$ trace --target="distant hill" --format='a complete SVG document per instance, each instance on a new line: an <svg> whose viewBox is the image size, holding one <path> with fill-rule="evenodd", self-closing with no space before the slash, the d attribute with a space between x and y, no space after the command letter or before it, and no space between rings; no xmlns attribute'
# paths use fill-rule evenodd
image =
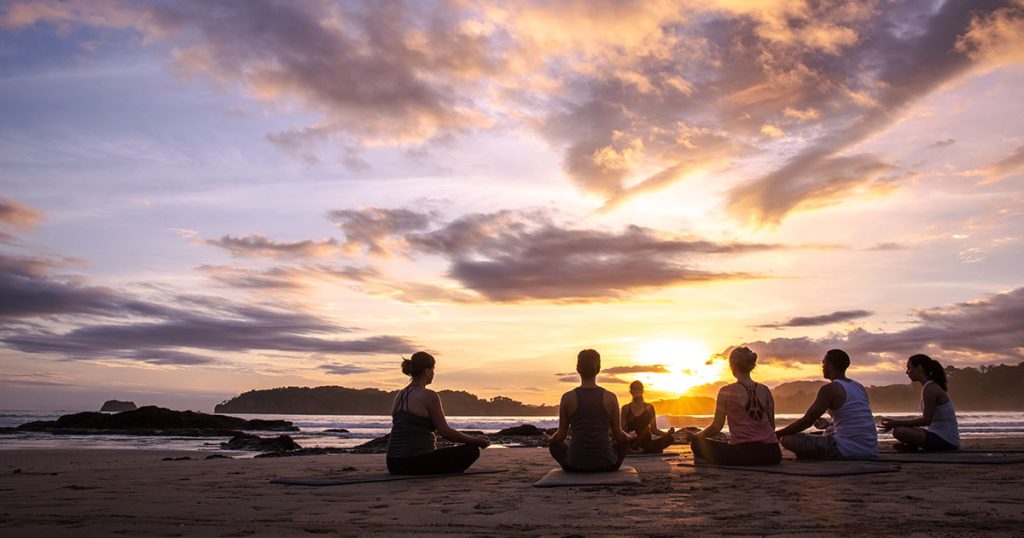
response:
<svg viewBox="0 0 1024 538"><path fill-rule="evenodd" d="M337 386L291 387L249 391L215 406L216 413L291 414L340 414L389 415L396 392L373 389L356 389ZM958 368L951 366L946 368L950 390L956 409L962 411L1024 411L1024 361L1015 366L1004 365ZM439 391L447 415L455 416L557 416L557 406L525 404L502 396L484 400L466 391ZM866 387L874 412L915 412L918 408L920 386L912 383ZM687 395L674 399L653 401L659 415L705 415L714 413L718 384L701 386L700 395ZM777 413L804 413L825 381L795 381L781 384L773 389Z"/></svg>
<svg viewBox="0 0 1024 538"><path fill-rule="evenodd" d="M356 389L337 386L316 387L289 387L249 391L215 406L215 413L290 414L384 415L390 415L393 401L397 391L383 391L376 389ZM439 394L446 414L452 416L546 416L557 415L557 407L525 404L500 395L487 401L465 391L441 390Z"/></svg>

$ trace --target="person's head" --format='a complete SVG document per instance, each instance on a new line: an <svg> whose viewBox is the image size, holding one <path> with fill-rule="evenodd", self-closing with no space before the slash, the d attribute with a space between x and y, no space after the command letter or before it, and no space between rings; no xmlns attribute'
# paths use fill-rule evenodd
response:
<svg viewBox="0 0 1024 538"><path fill-rule="evenodd" d="M402 361L402 372L411 377L413 381L419 382L425 385L430 383L434 376L435 358L427 352L419 351L412 354L411 357Z"/></svg>
<svg viewBox="0 0 1024 538"><path fill-rule="evenodd" d="M916 354L908 358L906 373L909 378L913 381L924 383L930 380L939 385L944 391L948 390L945 371L941 364L937 361L924 354Z"/></svg>
<svg viewBox="0 0 1024 538"><path fill-rule="evenodd" d="M578 353L576 370L582 378L586 379L591 378L595 378L601 369L600 355L596 350L590 349L584 349Z"/></svg>
<svg viewBox="0 0 1024 538"><path fill-rule="evenodd" d="M828 350L822 360L822 367L823 377L830 379L840 378L845 377L845 373L851 363L849 355L845 351L838 349Z"/></svg>
<svg viewBox="0 0 1024 538"><path fill-rule="evenodd" d="M638 380L634 380L629 386L629 391L631 396L635 399L643 400L644 387L642 382Z"/></svg>
<svg viewBox="0 0 1024 538"><path fill-rule="evenodd" d="M748 375L756 367L757 354L747 347L737 347L732 350L729 356L729 364L734 376L737 377Z"/></svg>

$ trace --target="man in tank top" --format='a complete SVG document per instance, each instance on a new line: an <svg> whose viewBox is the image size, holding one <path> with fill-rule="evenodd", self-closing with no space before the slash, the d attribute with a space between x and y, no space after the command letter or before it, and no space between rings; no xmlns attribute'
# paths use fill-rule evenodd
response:
<svg viewBox="0 0 1024 538"><path fill-rule="evenodd" d="M800 459L876 459L878 455L877 430L866 391L861 384L846 377L846 371L850 364L848 353L838 349L827 351L822 361L823 376L832 382L821 387L816 398L803 417L776 432L782 446L794 453ZM816 435L800 433L816 422L827 409L833 420L833 426L826 434Z"/></svg>

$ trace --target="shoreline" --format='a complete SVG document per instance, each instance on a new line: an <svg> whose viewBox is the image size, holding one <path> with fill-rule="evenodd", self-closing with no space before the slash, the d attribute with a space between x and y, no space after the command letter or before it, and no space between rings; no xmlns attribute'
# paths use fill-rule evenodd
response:
<svg viewBox="0 0 1024 538"><path fill-rule="evenodd" d="M667 536L680 534L892 534L897 533L1018 535L1024 526L1024 465L904 465L899 473L832 478L802 477L680 467L674 463L691 458L688 447L673 446L676 457L626 460L638 469L643 483L634 486L539 489L531 485L555 465L545 449L484 450L476 465L509 469L501 474L316 488L270 485L269 479L285 476L333 476L384 471L384 457L376 453L256 459L201 459L205 454L192 451L79 449L4 450L0 470L0 536L50 535L205 536L307 536L311 534L371 535L636 535ZM964 449L1024 450L1024 438L965 439ZM194 459L164 461L187 456Z"/></svg>

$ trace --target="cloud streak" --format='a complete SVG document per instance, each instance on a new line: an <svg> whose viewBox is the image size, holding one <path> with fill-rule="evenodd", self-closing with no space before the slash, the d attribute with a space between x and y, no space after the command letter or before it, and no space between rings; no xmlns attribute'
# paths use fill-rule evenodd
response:
<svg viewBox="0 0 1024 538"><path fill-rule="evenodd" d="M791 318L785 322L762 325L758 327L769 328L802 327L826 325L855 320L873 315L873 312L865 310L848 310L846 311L836 311L829 314L810 316L803 316Z"/></svg>

